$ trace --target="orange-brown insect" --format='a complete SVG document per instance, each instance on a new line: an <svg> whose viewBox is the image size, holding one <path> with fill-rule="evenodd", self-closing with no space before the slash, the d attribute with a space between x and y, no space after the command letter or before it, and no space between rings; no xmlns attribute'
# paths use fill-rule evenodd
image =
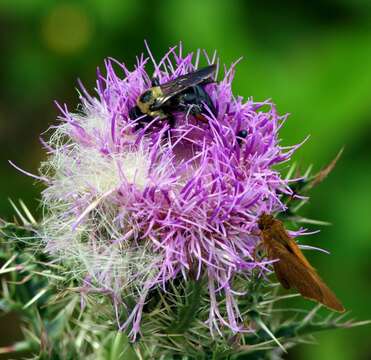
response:
<svg viewBox="0 0 371 360"><path fill-rule="evenodd" d="M270 260L278 260L273 265L276 275L283 287L287 289L294 288L304 297L321 303L332 310L340 312L346 311L341 303L323 281L305 257L293 238L289 236L282 223L271 215L267 214L262 214L259 219L258 224L261 234L263 245L267 251L267 255Z"/></svg>

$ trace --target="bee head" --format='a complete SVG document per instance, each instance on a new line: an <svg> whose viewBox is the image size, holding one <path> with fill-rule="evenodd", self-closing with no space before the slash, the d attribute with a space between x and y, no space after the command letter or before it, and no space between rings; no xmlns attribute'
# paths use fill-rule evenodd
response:
<svg viewBox="0 0 371 360"><path fill-rule="evenodd" d="M261 214L258 221L258 226L260 230L264 230L269 228L273 225L274 221L274 220L273 216L265 213Z"/></svg>
<svg viewBox="0 0 371 360"><path fill-rule="evenodd" d="M147 114L151 115L152 107L156 102L157 98L162 94L161 91L159 87L152 87L144 92L138 97L137 101L137 105L140 109L143 114Z"/></svg>

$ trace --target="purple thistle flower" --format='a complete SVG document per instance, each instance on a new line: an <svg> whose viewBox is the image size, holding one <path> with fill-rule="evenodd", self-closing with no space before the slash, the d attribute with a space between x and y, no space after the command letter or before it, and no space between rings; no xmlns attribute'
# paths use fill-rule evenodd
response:
<svg viewBox="0 0 371 360"><path fill-rule="evenodd" d="M72 275L80 279L83 288L110 294L116 305L125 303L128 296L136 298L136 304L124 324L118 324L121 329L131 326L132 336L140 331L141 316L148 292L158 285L166 291L167 282L178 277L199 279L206 276L210 300L209 325L211 333L225 325L235 332L245 331L236 298L241 295L233 290L233 278L240 273L248 279L255 268L265 274L269 262L256 260L254 256L255 247L260 240L257 234L257 217L263 212L279 212L285 209L279 198L282 193L291 194L287 182L274 167L288 160L299 145L286 148L279 145L278 131L287 117L277 115L274 104L269 101L259 103L233 96L231 88L236 64L222 71L215 56L211 60L205 55L207 63L217 63L220 81L206 85L206 89L217 111L217 116L207 110L204 121L200 121L185 113L175 113L175 125L171 130L166 120L154 119L150 125L140 130L135 130L137 124L128 115L138 96L151 86L151 79L145 69L149 59L141 55L133 72L112 58L105 61L105 76L98 69L97 76L96 97L91 96L82 85L80 113L70 113L66 106L60 106L61 122L51 129L52 133L48 145L49 158L42 166L40 173L50 181L43 193L43 201L47 215L43 227L43 238L48 251L70 266ZM195 70L198 66L201 53L182 55L182 46L177 50L172 47L158 64L150 53L155 76L163 83ZM224 295L227 318L221 314L217 299L219 295ZM241 130L246 131L247 137L237 137Z"/></svg>

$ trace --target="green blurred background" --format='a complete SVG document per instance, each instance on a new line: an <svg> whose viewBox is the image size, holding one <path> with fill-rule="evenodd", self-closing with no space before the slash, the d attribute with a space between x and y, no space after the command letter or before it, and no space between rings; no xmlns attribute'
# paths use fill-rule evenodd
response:
<svg viewBox="0 0 371 360"><path fill-rule="evenodd" d="M200 1L88 0L77 1L29 0L0 0L0 216L11 219L13 212L6 198L22 198L33 211L39 214L38 201L41 187L9 166L6 160L11 159L23 168L35 173L44 155L38 140L39 134L55 121L57 114L53 99L65 102L73 109L77 107L76 79L81 78L88 88L93 88L96 69L108 55L133 66L136 55L144 51L144 38L149 41L152 51L158 58L171 46L182 40L187 51L203 48L209 51L217 50L223 62L228 64L241 56L245 59L238 65L234 88L235 94L254 97L257 101L272 98L281 113L290 112L291 116L281 134L284 144L298 143L308 134L312 136L295 157L303 167L313 163L317 170L335 156L340 147L345 146L345 152L337 167L328 179L312 192L311 202L304 211L304 215L332 222L334 226L322 229L322 234L306 238L307 243L324 247L332 252L331 256L311 252L310 258L356 319L370 319L371 271L371 39L371 0L330 0L307 2L284 0L223 1L213 0ZM371 327L364 327L319 334L317 345L303 345L292 351L287 359L371 359ZM0 346L5 345L16 332L10 324L14 320L4 319L0 330Z"/></svg>

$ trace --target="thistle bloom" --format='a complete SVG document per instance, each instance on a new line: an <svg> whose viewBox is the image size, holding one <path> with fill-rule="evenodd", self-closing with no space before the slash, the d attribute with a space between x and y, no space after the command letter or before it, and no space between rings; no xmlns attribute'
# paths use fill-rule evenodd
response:
<svg viewBox="0 0 371 360"><path fill-rule="evenodd" d="M211 333L225 326L236 332L245 331L237 300L241 294L234 287L234 279L238 275L250 281L253 270L258 269L262 275L268 271L266 262L255 259L254 251L259 239L257 235L257 217L263 212L278 212L286 209L280 200L281 193L290 193L287 181L280 176L276 166L288 160L298 146L285 148L279 145L278 131L287 117L277 115L274 104L269 101L259 102L234 96L231 89L235 70L235 63L228 69L218 67L218 81L206 85L206 90L216 108L216 114L206 110L203 122L185 113L175 113L175 124L171 129L166 120L155 119L147 126L138 130L137 120L129 118L129 111L135 105L137 97L151 86L151 76L145 71L150 61L161 84L198 68L200 53L183 55L181 45L178 50L172 47L158 64L149 52L149 59L142 56L132 71L112 58L105 61L105 76L98 71L96 96L92 96L81 86L81 105L76 113L70 112L66 106L59 106L61 113L60 122L51 128L51 137L45 145L49 154L41 169L42 176L48 178L48 185L43 192L44 218L42 237L48 252L70 267L72 276L78 279L82 291L96 291L110 295L117 309L124 303L129 311L125 321L118 324L120 329L130 328L132 336L139 332L142 311L150 290L160 286L166 292L168 282L177 278L206 279L210 307L208 323ZM240 130L247 130L246 138L236 137ZM224 310L220 311L219 296L224 298ZM219 63L215 57L211 60L205 55L206 63ZM135 300L135 307L128 306L128 298Z"/></svg>

